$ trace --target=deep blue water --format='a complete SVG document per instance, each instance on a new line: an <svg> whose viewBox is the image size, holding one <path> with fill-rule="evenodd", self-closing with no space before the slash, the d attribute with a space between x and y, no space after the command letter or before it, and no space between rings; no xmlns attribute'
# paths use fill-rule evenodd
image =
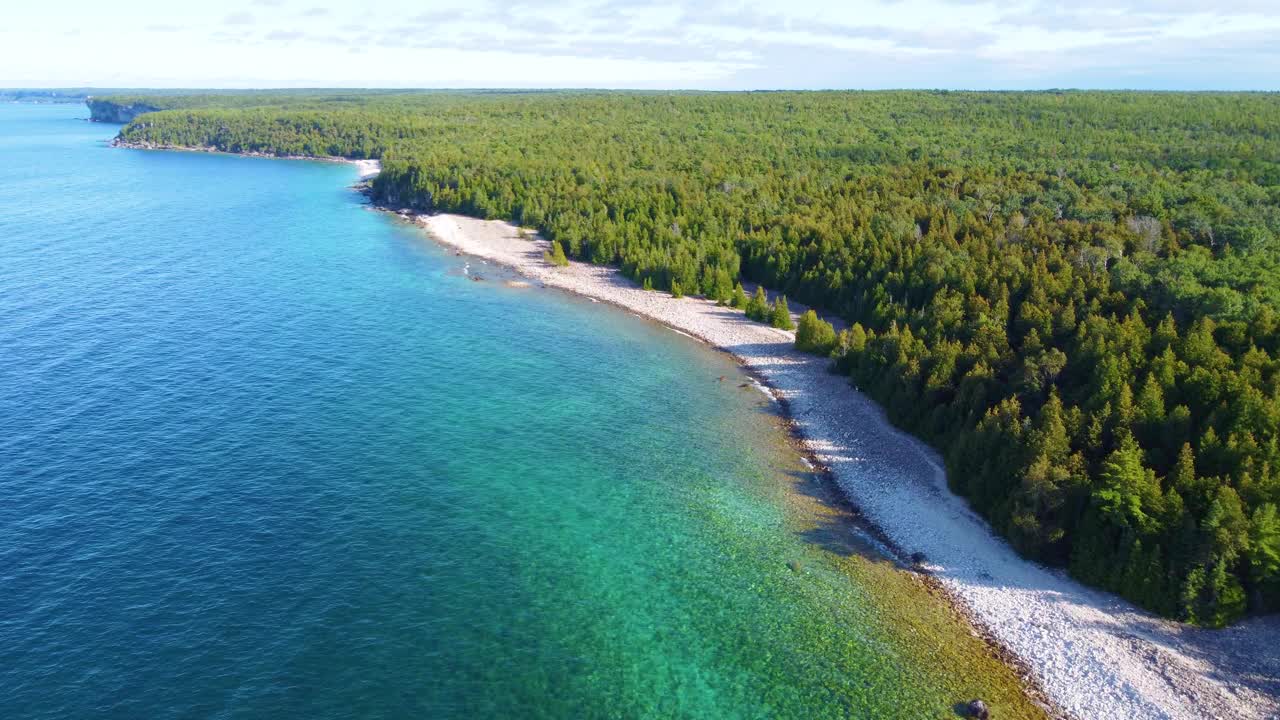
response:
<svg viewBox="0 0 1280 720"><path fill-rule="evenodd" d="M117 127L88 124L82 107L0 105L0 718L689 717L937 716L956 698L892 639L868 593L789 526L784 473L794 464L762 396L747 388L729 360L623 312L546 291L470 281L459 272L462 262L395 220L363 208L349 165L108 149ZM813 568L802 585L785 563L797 557Z"/></svg>

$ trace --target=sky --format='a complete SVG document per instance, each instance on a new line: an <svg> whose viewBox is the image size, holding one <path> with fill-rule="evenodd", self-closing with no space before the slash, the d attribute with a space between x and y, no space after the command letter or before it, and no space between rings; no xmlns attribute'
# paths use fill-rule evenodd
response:
<svg viewBox="0 0 1280 720"><path fill-rule="evenodd" d="M228 0L218 3L175 3L170 0L38 0L8 3L0 13L0 87L582 87L668 89L954 88L958 89L1102 88L1280 90L1280 0L787 0L781 3L752 0L566 0L525 2L396 0L333 3L320 0Z"/></svg>

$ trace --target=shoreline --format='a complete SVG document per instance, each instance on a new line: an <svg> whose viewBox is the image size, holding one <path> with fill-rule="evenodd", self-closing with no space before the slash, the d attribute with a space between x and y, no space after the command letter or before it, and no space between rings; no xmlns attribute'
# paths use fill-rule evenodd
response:
<svg viewBox="0 0 1280 720"><path fill-rule="evenodd" d="M359 173L358 180L365 181L377 175L380 171L380 159L355 159L337 156L280 155L262 152L227 152L211 146L201 147L168 145L143 142L139 143L123 141L117 136L109 142L109 147L139 150L189 152L280 160L293 160L336 163L354 165Z"/></svg>
<svg viewBox="0 0 1280 720"><path fill-rule="evenodd" d="M746 320L742 313L696 297L674 298L663 292L644 291L614 268L572 262L568 268L552 267L541 258L549 243L538 238L522 239L510 223L378 207L422 228L434 242L505 267L539 284L619 307L729 354L780 403L786 427L803 455L838 489L858 518L903 559L914 552L925 553L920 579L946 599L984 640L1024 678L1031 699L1046 701L1051 713L1081 718L1237 718L1249 720L1280 717L1280 615L1250 618L1223 630L1204 630L1155 617L1110 594L1081 585L1064 573L1022 559L947 487L942 461L925 443L892 426L876 403L852 388L845 377L827 372L828 360L793 350L794 334ZM377 174L377 161L271 155L263 153L223 153L356 164L362 181ZM113 142L113 146L222 153L215 149ZM795 316L806 309L791 302Z"/></svg>
<svg viewBox="0 0 1280 720"><path fill-rule="evenodd" d="M922 580L937 587L978 633L1027 680L1029 696L1047 698L1050 709L1077 718L1280 718L1280 703L1270 694L1280 672L1280 658L1267 658L1267 647L1280 647L1280 617L1253 618L1221 631L1190 627L1155 617L1114 596L1084 586L1057 571L1023 560L947 487L941 459L931 447L890 425L881 408L849 385L847 378L827 372L828 360L793 350L794 333L746 320L741 312L698 297L674 298L663 292L645 291L615 269L572 261L568 268L555 268L542 259L547 241L519 238L519 229L509 223L445 214L430 215L378 207L422 228L431 239L454 250L504 266L544 286L623 308L731 355L780 402L787 426L806 458L834 483L856 513L903 562L914 552L924 552ZM795 316L807 308L791 303Z"/></svg>

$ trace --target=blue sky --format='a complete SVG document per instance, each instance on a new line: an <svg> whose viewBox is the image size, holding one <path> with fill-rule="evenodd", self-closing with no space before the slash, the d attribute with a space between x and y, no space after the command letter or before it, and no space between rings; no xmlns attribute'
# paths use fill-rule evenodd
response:
<svg viewBox="0 0 1280 720"><path fill-rule="evenodd" d="M1280 0L1076 0L845 0L642 2L638 0L574 0L510 2L436 2L431 0L328 3L311 0L230 0L224 3L175 3L170 0L120 0L111 3L58 0L7 3L0 17L0 87L98 86L103 87L589 87L732 89L813 88L1027 88L1280 89Z"/></svg>

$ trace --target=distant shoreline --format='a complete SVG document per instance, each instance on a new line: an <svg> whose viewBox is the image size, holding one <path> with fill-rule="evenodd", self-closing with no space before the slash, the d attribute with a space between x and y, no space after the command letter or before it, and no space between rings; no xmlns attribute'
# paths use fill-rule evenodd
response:
<svg viewBox="0 0 1280 720"><path fill-rule="evenodd" d="M347 164L356 166L360 180L365 180L377 175L380 171L380 159L356 159L334 156L279 155L261 152L243 152L237 153L224 151L214 147L177 146L161 144L128 142L115 138L110 143L110 147L140 150L157 150L181 152L193 152L234 156L282 160L293 160Z"/></svg>
<svg viewBox="0 0 1280 720"><path fill-rule="evenodd" d="M498 263L544 285L620 306L729 353L770 388L788 412L792 429L804 447L900 554L923 552L925 568L961 610L1026 672L1033 695L1038 687L1055 707L1073 717L1178 718L1270 718L1280 711L1277 700L1254 691L1241 679L1252 669L1250 659L1280 646L1280 618L1254 618L1222 631L1201 630L1156 618L1107 593L1087 588L1060 573L1019 558L963 501L948 490L939 458L920 441L891 427L876 403L850 388L847 379L827 372L828 361L793 350L794 334L745 320L741 313L703 299L642 290L616 269L574 262L567 268L554 268L541 258L549 243L521 238L518 229L507 223L445 214L431 215L383 207L424 228L433 239L463 253ZM378 162L246 153L263 157L333 161L357 164ZM219 150L115 143L124 147L214 152ZM374 176L377 165L361 165L361 178Z"/></svg>

